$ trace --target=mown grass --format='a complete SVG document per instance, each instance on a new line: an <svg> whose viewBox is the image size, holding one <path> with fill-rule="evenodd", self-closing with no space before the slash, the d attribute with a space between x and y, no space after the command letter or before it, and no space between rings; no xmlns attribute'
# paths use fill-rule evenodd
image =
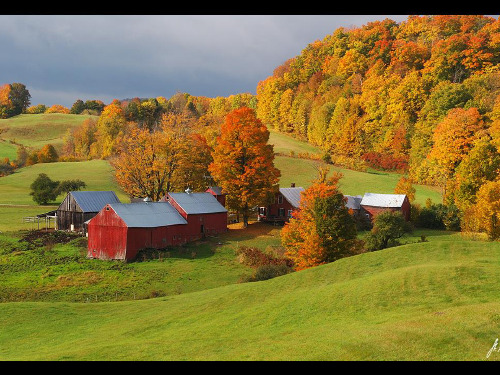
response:
<svg viewBox="0 0 500 375"><path fill-rule="evenodd" d="M83 181L87 184L86 190L111 190L115 191L121 201L123 198L125 202L129 202L128 197L120 188L114 178L113 169L107 160L91 160L82 162L68 162L42 163L18 169L13 174L0 178L0 204L36 204L29 195L31 183L37 178L40 173L45 173L53 180L64 180L79 179ZM56 201L50 203L58 203L65 197L61 194Z"/></svg>
<svg viewBox="0 0 500 375"><path fill-rule="evenodd" d="M426 243L411 244L348 258L326 265L261 282L229 285L207 290L140 301L89 303L0 303L0 358L6 360L329 360L484 360L498 334L500 322L499 308L500 244L470 241L458 238L452 241L436 238ZM498 360L499 353L493 353L489 360Z"/></svg>
<svg viewBox="0 0 500 375"><path fill-rule="evenodd" d="M279 228L260 223L253 223L248 230L243 230L239 224L230 225L230 231L226 234L187 244L183 246L142 252L134 262L106 261L87 259L87 238L61 232L43 233L17 232L0 235L0 301L53 301L94 302L141 299L192 292L237 283L243 278L251 275L253 270L240 264L235 256L238 246L253 246L265 250L267 246L280 245ZM24 240L26 236L39 238L28 241ZM69 242L60 240L61 236L65 238L69 236Z"/></svg>
<svg viewBox="0 0 500 375"><path fill-rule="evenodd" d="M98 116L65 114L54 113L52 114L24 114L6 119L0 119L0 137L5 140L9 140L33 149L40 149L46 144L52 144L59 152L63 144L63 138L67 130L77 127L88 118L93 118L97 120Z"/></svg>

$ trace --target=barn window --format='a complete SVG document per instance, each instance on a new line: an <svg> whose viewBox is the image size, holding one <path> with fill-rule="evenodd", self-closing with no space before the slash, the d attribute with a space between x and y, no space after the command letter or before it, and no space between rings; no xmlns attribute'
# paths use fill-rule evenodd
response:
<svg viewBox="0 0 500 375"><path fill-rule="evenodd" d="M278 204L282 204L283 202L283 197L280 193L280 195L278 195Z"/></svg>
<svg viewBox="0 0 500 375"><path fill-rule="evenodd" d="M279 211L278 216L283 217L285 216L285 209L283 208L279 208L278 213Z"/></svg>
<svg viewBox="0 0 500 375"><path fill-rule="evenodd" d="M288 218L291 218L292 216L292 210L288 210Z"/></svg>
<svg viewBox="0 0 500 375"><path fill-rule="evenodd" d="M259 215L264 216L266 216L266 211L267 211L266 207L260 207L259 210Z"/></svg>
<svg viewBox="0 0 500 375"><path fill-rule="evenodd" d="M109 211L109 207L106 207L106 211Z"/></svg>

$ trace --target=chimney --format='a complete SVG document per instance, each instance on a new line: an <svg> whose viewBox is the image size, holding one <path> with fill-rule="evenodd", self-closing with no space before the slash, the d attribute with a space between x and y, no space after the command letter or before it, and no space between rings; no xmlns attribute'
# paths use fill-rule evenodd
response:
<svg viewBox="0 0 500 375"><path fill-rule="evenodd" d="M190 194L192 190L188 187L185 191L187 194Z"/></svg>
<svg viewBox="0 0 500 375"><path fill-rule="evenodd" d="M291 183L291 187L294 188L295 187L295 183Z"/></svg>
<svg viewBox="0 0 500 375"><path fill-rule="evenodd" d="M149 197L147 197L142 200L146 203L147 203L152 201L153 200Z"/></svg>

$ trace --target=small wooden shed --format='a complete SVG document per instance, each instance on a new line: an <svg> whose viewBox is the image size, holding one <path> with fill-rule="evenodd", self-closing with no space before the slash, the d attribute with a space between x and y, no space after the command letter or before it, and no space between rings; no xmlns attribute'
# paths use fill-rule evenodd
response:
<svg viewBox="0 0 500 375"><path fill-rule="evenodd" d="M113 191L72 191L74 192L69 192L56 211L56 229L61 230L73 230L78 231L82 230L85 222L97 215L106 204L113 203L120 203L119 199Z"/></svg>

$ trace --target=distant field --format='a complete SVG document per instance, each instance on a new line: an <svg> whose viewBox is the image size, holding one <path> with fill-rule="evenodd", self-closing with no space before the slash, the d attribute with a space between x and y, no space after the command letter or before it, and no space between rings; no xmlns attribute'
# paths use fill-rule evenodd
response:
<svg viewBox="0 0 500 375"><path fill-rule="evenodd" d="M311 185L311 181L318 176L318 168L321 166L328 166L331 172L335 171L343 173L343 177L340 181L340 188L343 193L347 195L362 195L367 192L378 193L393 193L395 187L401 175L396 173L382 172L361 172L332 166L319 161L281 156L275 156L275 166L282 171L282 176L280 182L280 187L289 187L292 182L305 188ZM442 199L440 191L434 187L421 185L414 185L416 190L415 199L416 203L424 205L427 198L429 198L435 203L441 203Z"/></svg>
<svg viewBox="0 0 500 375"><path fill-rule="evenodd" d="M302 153L317 154L321 154L320 150L316 147L305 142L298 140L290 135L278 132L274 130L270 130L269 143L274 145L274 152L289 155L292 150L296 154Z"/></svg>
<svg viewBox="0 0 500 375"><path fill-rule="evenodd" d="M12 174L0 178L0 231L23 229L29 229L32 224L22 223L22 217L35 215L47 212L58 206L65 196L61 195L48 206L37 206L30 195L30 186L40 173L45 173L53 180L80 179L87 184L86 190L111 190L115 192L120 200L125 203L130 202L129 198L122 190L114 179L113 170L109 163L103 159L81 162L65 162L36 164L31 166L18 169Z"/></svg>
<svg viewBox="0 0 500 375"><path fill-rule="evenodd" d="M86 119L90 117L97 119L97 116L84 115L62 114L55 113L53 114L26 114L20 115L7 119L0 119L0 139L7 140L11 140L19 144L32 148L39 149L45 145L50 143L59 151L63 144L63 138L67 130L75 127L79 125Z"/></svg>
<svg viewBox="0 0 500 375"><path fill-rule="evenodd" d="M117 194L120 200L128 200L127 195L122 191L114 180L113 170L108 161L102 160L93 160L82 162L68 162L46 163L37 164L19 169L13 174L0 178L0 204L35 204L30 195L30 186L40 173L45 173L53 180L79 179L83 181L87 184L86 190L114 190Z"/></svg>
<svg viewBox="0 0 500 375"><path fill-rule="evenodd" d="M75 303L21 302L0 304L0 360L197 360L328 361L332 360L479 361L500 359L500 353L494 351L488 360L486 356L498 335L499 311L500 243L466 241L457 236L435 236L425 243L416 243L342 259L330 264L261 282L228 285L206 290L145 300L113 302ZM180 285L188 285L195 273L178 274ZM41 284L55 279L48 269L47 278L33 275L33 281ZM206 259L183 260L190 268ZM222 273L229 269L222 264L213 272ZM65 280L77 283L79 278Z"/></svg>
<svg viewBox="0 0 500 375"><path fill-rule="evenodd" d="M17 155L17 146L7 141L1 140L0 138L0 161L1 161L6 157L8 157L10 161L12 161L16 159ZM0 136L1 138L1 133Z"/></svg>

